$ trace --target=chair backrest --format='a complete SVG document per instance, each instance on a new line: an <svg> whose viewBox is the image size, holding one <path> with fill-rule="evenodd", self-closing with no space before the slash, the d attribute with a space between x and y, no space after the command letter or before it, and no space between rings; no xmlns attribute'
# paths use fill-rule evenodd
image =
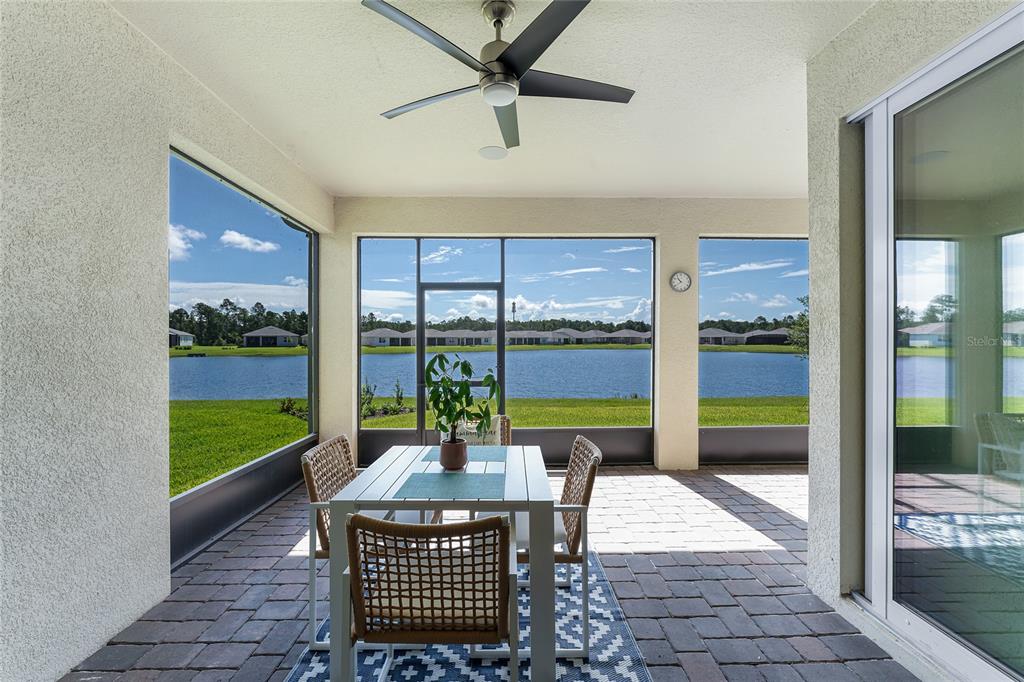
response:
<svg viewBox="0 0 1024 682"><path fill-rule="evenodd" d="M498 643L507 639L509 634L510 582L509 519L497 516L466 522L446 524L403 524L356 514L350 516L346 524L355 636L362 641L385 643L455 644Z"/></svg>
<svg viewBox="0 0 1024 682"><path fill-rule="evenodd" d="M589 506L597 471L603 457L601 450L585 437L578 435L574 442L566 472L560 502L564 504ZM578 553L581 540L581 524L579 512L563 512L563 521L567 536L567 553L574 555Z"/></svg>
<svg viewBox="0 0 1024 682"><path fill-rule="evenodd" d="M493 415L491 429L482 437L477 434L475 430L476 422L459 423L457 436L466 440L469 445L499 445L506 446L511 445L511 421L507 415Z"/></svg>
<svg viewBox="0 0 1024 682"><path fill-rule="evenodd" d="M308 495L311 502L327 502L357 477L357 473L350 445L346 435L341 435L317 445L302 455L301 464ZM325 550L329 550L329 537L330 517L328 509L319 509L317 515L317 530L321 547Z"/></svg>

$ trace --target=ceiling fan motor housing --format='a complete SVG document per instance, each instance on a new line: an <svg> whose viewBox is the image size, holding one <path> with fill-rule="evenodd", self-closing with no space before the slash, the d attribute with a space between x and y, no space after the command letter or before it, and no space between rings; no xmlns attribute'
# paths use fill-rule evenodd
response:
<svg viewBox="0 0 1024 682"><path fill-rule="evenodd" d="M498 57L505 51L509 44L501 40L495 40L484 45L480 54L480 61L492 71L490 72L481 72L479 86L485 100L490 106L506 106L515 101L519 88L519 81L514 73L499 61Z"/></svg>

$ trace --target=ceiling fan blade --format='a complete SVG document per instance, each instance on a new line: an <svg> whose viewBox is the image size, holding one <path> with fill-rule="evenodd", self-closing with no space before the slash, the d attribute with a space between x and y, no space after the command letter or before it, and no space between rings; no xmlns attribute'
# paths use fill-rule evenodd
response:
<svg viewBox="0 0 1024 682"><path fill-rule="evenodd" d="M411 111L467 93L479 89L477 85L472 85L463 88L439 94L409 103L382 113L383 117L390 119Z"/></svg>
<svg viewBox="0 0 1024 682"><path fill-rule="evenodd" d="M506 148L516 147L520 145L516 103L513 102L505 107L493 107L503 138Z"/></svg>
<svg viewBox="0 0 1024 682"><path fill-rule="evenodd" d="M478 72L490 72L490 70L477 59L439 34L393 6L382 0L362 0L363 5L401 26Z"/></svg>
<svg viewBox="0 0 1024 682"><path fill-rule="evenodd" d="M590 0L554 0L530 23L498 58L506 66L510 68L521 79L536 61L588 4Z"/></svg>
<svg viewBox="0 0 1024 682"><path fill-rule="evenodd" d="M519 96L553 97L590 100L624 103L628 103L635 92L626 88L584 79L535 70L530 70L519 82Z"/></svg>

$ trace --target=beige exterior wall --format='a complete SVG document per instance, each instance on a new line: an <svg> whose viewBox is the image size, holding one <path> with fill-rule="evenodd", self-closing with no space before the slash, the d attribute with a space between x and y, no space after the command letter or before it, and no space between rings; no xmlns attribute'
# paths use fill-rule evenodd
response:
<svg viewBox="0 0 1024 682"><path fill-rule="evenodd" d="M698 239L702 236L806 236L807 206L803 199L752 200L730 199L532 199L418 198L338 198L335 202L335 233L321 238L320 424L322 437L357 433L357 383L356 238L377 235L545 236L656 237L655 268L655 462L663 469L691 469L697 467L697 411ZM695 285L686 293L674 293L668 285L669 275L680 269L692 275Z"/></svg>
<svg viewBox="0 0 1024 682"><path fill-rule="evenodd" d="M167 311L168 145L178 146L313 226L327 230L333 223L333 200L249 126L104 3L7 3L0 6L0 117L0 173L0 291L0 541L0 681L56 680L169 592Z"/></svg>
<svg viewBox="0 0 1024 682"><path fill-rule="evenodd" d="M830 604L843 606L842 596L863 585L864 487L864 156L862 127L844 124L843 117L881 94L1014 4L1010 2L949 2L941 1L915 2L889 1L877 3L832 41L808 65L808 121L811 323L809 586Z"/></svg>

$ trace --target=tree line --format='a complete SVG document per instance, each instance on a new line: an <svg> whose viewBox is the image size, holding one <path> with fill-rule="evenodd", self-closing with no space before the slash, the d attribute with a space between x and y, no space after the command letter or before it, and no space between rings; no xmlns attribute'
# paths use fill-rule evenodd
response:
<svg viewBox="0 0 1024 682"><path fill-rule="evenodd" d="M280 313L266 309L262 303L258 302L248 309L238 305L229 299L224 299L220 305L216 308L204 303L195 303L190 309L178 308L169 313L169 327L193 334L197 345L238 345L242 343L242 334L267 326L274 326L302 336L308 332L308 315L306 311L288 310Z"/></svg>
<svg viewBox="0 0 1024 682"><path fill-rule="evenodd" d="M649 323L630 320L618 323L560 318L554 319L519 321L506 320L506 331L551 331L562 328L567 328L579 331L598 330L610 333L624 329L645 332L652 331ZM453 319L430 322L429 326L440 331L448 331L456 329L464 329L474 331L486 331L495 329L496 322L483 317L475 318L463 316ZM379 318L373 313L361 316L361 332L370 331L381 328L389 328L401 332L413 331L415 323L409 320L399 321L392 321Z"/></svg>

